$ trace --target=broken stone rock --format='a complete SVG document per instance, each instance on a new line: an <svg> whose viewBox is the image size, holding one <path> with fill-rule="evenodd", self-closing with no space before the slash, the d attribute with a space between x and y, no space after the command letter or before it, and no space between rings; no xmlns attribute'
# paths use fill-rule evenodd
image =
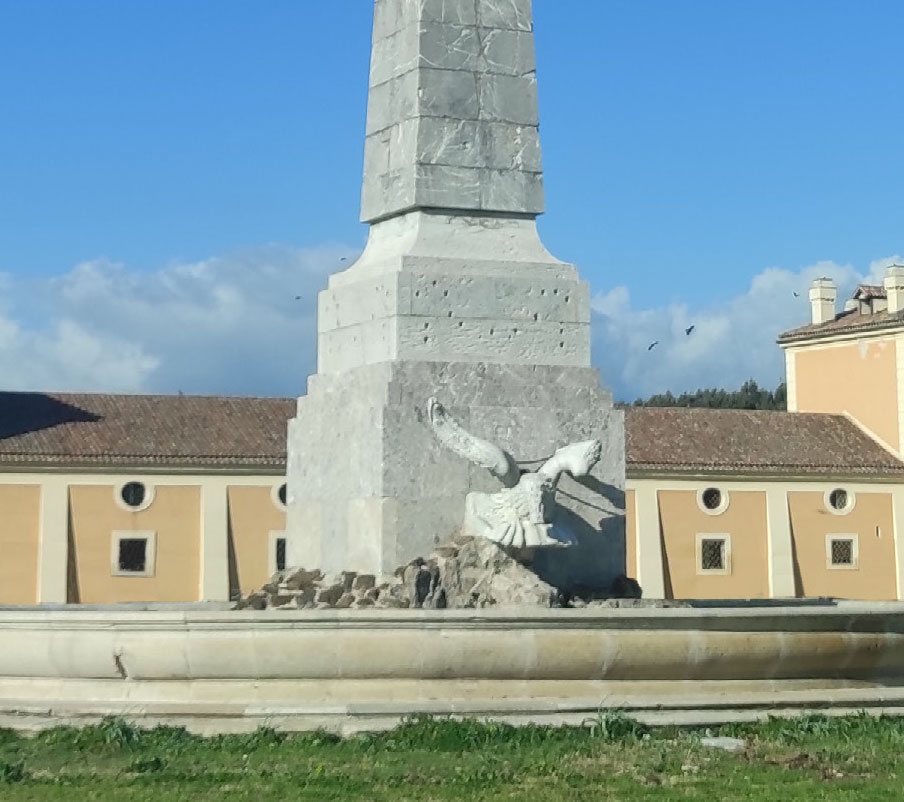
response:
<svg viewBox="0 0 904 802"><path fill-rule="evenodd" d="M298 590L309 587L323 579L323 575L321 571L317 570L308 570L301 568L286 573L285 585L288 590Z"/></svg>
<svg viewBox="0 0 904 802"><path fill-rule="evenodd" d="M344 584L338 583L326 587L322 587L317 593L316 598L317 605L324 604L329 606L333 606L347 593Z"/></svg>
<svg viewBox="0 0 904 802"><path fill-rule="evenodd" d="M366 574L358 574L354 579L352 583L352 590L358 592L368 591L374 588L376 584L376 578L374 575Z"/></svg>
<svg viewBox="0 0 904 802"><path fill-rule="evenodd" d="M346 609L350 607L355 603L356 599L355 595L352 593L346 593L340 597L335 604L335 609Z"/></svg>

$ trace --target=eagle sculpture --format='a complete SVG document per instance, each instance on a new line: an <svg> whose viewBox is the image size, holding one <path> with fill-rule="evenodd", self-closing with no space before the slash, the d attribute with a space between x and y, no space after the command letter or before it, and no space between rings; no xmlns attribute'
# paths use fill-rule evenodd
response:
<svg viewBox="0 0 904 802"><path fill-rule="evenodd" d="M429 398L427 406L427 414L434 433L441 444L456 454L486 469L501 481L505 488L495 493L472 492L467 495L464 531L467 535L485 537L506 548L517 550L554 547L566 547L577 542L574 534L561 522L556 520L556 492L561 475L566 472L577 478L588 475L601 457L601 444L599 440L585 441L562 447L535 472L522 472L511 455L501 448L469 433L451 418L436 398Z"/></svg>

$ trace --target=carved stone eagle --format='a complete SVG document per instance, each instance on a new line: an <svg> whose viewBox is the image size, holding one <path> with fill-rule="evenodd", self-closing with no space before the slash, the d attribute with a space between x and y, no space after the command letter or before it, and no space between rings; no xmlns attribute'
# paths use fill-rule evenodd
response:
<svg viewBox="0 0 904 802"><path fill-rule="evenodd" d="M469 433L450 417L436 398L429 398L427 406L428 419L437 438L444 446L458 455L488 470L502 482L504 489L496 493L473 492L467 495L464 534L485 537L506 548L525 549L568 546L576 542L574 534L556 519L556 491L561 475L566 472L577 478L588 475L601 456L600 440L590 440L562 447L534 473L522 473L511 455L501 448Z"/></svg>

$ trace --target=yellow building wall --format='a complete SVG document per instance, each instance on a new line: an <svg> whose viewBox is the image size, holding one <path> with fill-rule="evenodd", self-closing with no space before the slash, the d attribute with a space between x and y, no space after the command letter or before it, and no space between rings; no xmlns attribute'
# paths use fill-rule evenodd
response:
<svg viewBox="0 0 904 802"><path fill-rule="evenodd" d="M729 507L720 515L708 515L697 506L697 489L659 491L659 501L667 598L686 598L712 599L727 598L764 598L769 596L768 567L768 541L766 496L764 492L731 491ZM731 574L698 574L697 555L697 534L716 534L729 535L731 539Z"/></svg>
<svg viewBox="0 0 904 802"><path fill-rule="evenodd" d="M114 500L120 485L75 486L70 486L70 559L72 567L69 593L70 601L85 603L152 602L182 602L199 600L200 588L200 488L193 486L155 486L153 502L147 509L135 512L124 509ZM112 575L112 535L117 531L130 532L153 531L156 535L156 568L153 577L124 577Z"/></svg>
<svg viewBox="0 0 904 802"><path fill-rule="evenodd" d="M37 585L39 553L41 488L36 485L2 485L0 489L0 604L33 604L37 602Z"/></svg>
<svg viewBox="0 0 904 802"><path fill-rule="evenodd" d="M230 538L232 555L230 569L233 573L231 584L233 592L239 589L244 595L259 588L270 579L270 532L275 531L284 531L286 524L285 512L276 506L271 495L271 489L267 487L236 486L228 488Z"/></svg>
<svg viewBox="0 0 904 802"><path fill-rule="evenodd" d="M635 492L632 490L626 490L625 499L625 505L626 519L625 517L626 539L625 543L626 553L626 566L625 573L627 577L636 578L637 574L637 540L636 517L636 507Z"/></svg>
<svg viewBox="0 0 904 802"><path fill-rule="evenodd" d="M896 342L887 338L832 346L818 345L795 351L793 355L796 387L797 411L804 412L840 413L847 412L893 448L899 450L898 405L896 362Z"/></svg>
<svg viewBox="0 0 904 802"><path fill-rule="evenodd" d="M872 600L893 600L897 598L892 498L890 493L857 493L854 508L846 515L837 515L827 511L822 492L791 492L789 502L798 594L805 597L828 596L849 599ZM827 567L826 535L858 535L859 563L856 569L832 569Z"/></svg>

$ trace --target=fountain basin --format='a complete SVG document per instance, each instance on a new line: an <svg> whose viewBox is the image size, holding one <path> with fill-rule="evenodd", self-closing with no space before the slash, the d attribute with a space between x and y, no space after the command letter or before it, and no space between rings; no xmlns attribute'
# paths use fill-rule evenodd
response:
<svg viewBox="0 0 904 802"><path fill-rule="evenodd" d="M863 709L894 714L904 709L904 603L839 603L830 605L556 610L465 610L241 611L198 609L0 609L0 725L32 730L58 723L87 723L108 715L121 715L145 724L179 724L201 732L247 730L264 724L294 731L322 727L342 732L389 727L411 713L480 716L516 722L581 723L612 707L655 723L711 723L814 710L839 713Z"/></svg>

